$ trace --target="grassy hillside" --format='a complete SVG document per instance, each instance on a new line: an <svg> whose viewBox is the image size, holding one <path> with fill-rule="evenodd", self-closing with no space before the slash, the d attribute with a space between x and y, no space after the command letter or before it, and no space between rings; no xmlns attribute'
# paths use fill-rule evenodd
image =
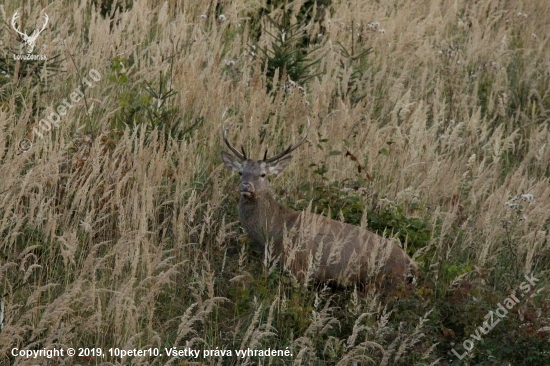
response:
<svg viewBox="0 0 550 366"><path fill-rule="evenodd" d="M0 7L0 236L0 292L3 318L0 336L0 365L38 365L550 365L550 2L498 0L284 1L237 0L233 1L24 1L7 0ZM383 300L377 289L330 289L314 283L302 284L282 272L245 236L237 218L237 178L221 164L221 125L232 124L231 140L259 160L267 147L272 153L287 146L304 131L307 116L312 121L308 137L283 175L271 181L283 206L316 211L396 239L418 263L422 274L413 293L402 292ZM31 53L48 60L16 60L29 50L11 24L17 10L16 28L29 35L49 18ZM13 355L14 350L64 349L64 355L36 360ZM259 352L236 356L236 351L269 349L289 353L267 357ZM159 354L123 355L118 350L158 349ZM70 357L66 348L101 348Z"/></svg>

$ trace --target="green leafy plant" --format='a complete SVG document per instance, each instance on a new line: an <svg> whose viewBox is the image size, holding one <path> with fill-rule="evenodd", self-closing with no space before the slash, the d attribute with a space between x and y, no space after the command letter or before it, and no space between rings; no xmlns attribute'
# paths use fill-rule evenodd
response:
<svg viewBox="0 0 550 366"><path fill-rule="evenodd" d="M252 47L258 50L262 63L262 67L265 74L272 80L278 73L278 79L273 82L284 82L287 77L293 82L302 85L310 79L318 75L310 72L311 68L320 62L320 58L314 58L313 54L318 48L308 49L307 45L303 45L304 35L303 25L299 23L292 25L288 14L284 13L280 22L276 21L267 15L265 17L269 23L275 27L275 35L267 30L263 30L273 39L272 44L263 48L259 47Z"/></svg>
<svg viewBox="0 0 550 366"><path fill-rule="evenodd" d="M357 40L354 32L351 32L351 44L348 50L342 43L338 42L342 59L340 63L341 68L338 77L341 83L344 78L344 70L348 69L352 70L351 74L347 80L347 85L336 90L335 96L347 98L354 104L358 103L367 96L364 86L366 83L364 79L364 75L370 66L368 58L368 55L373 52L372 47L366 48L362 48L361 39Z"/></svg>
<svg viewBox="0 0 550 366"><path fill-rule="evenodd" d="M191 113L181 113L179 107L171 105L171 99L178 93L171 88L168 76L159 71L157 86L145 81L141 84L141 88L135 87L128 87L129 79L124 65L127 59L121 58L114 58L111 69L112 73L107 79L112 83L123 90L119 102L120 109L116 114L112 122L112 127L120 131L127 127L133 128L140 125L145 124L147 134L156 129L163 129L166 135L179 140L187 136L204 121L204 117L193 117Z"/></svg>
<svg viewBox="0 0 550 366"><path fill-rule="evenodd" d="M433 235L434 230L429 223L421 218L409 215L408 212L422 212L421 204L415 203L406 208L398 205L389 207L376 204L369 206L366 201L365 196L369 188L369 179L364 179L360 176L354 181L343 181L335 180L330 183L327 176L328 170L324 162L310 164L314 174L318 178L316 182L299 185L300 198L291 205L295 210L305 210L311 202L313 209L316 213L327 215L334 219L344 219L344 221L354 225L359 225L366 211L368 225L371 230L381 235L396 236L403 242L407 242L409 248L413 251L427 246ZM341 155L340 151L330 151L328 157ZM328 139L321 139L325 143Z"/></svg>

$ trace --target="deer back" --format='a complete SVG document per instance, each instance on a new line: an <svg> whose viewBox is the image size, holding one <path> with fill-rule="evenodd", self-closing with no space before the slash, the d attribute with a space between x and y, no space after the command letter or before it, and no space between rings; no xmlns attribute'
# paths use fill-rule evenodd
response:
<svg viewBox="0 0 550 366"><path fill-rule="evenodd" d="M297 212L285 208L278 203L271 194L268 176L280 173L289 163L291 158L288 154L299 146L305 139L307 133L296 143L269 159L266 152L263 159L255 161L247 158L245 151L241 146L242 154L230 144L227 138L227 128L223 128L223 139L233 155L222 150L222 158L227 168L240 174L241 178L240 184L239 219L247 234L256 242L263 246L272 245L272 252L279 256L284 267L303 281L314 279L321 282L334 282L339 285L346 285L356 282L366 283L374 276L381 282L395 284L403 282L416 268L413 262L401 248L392 242L364 229L309 212Z"/></svg>
<svg viewBox="0 0 550 366"><path fill-rule="evenodd" d="M416 268L413 262L401 248L390 240L356 226L337 221L324 216L306 212L296 213L297 218L288 232L288 239L284 240L283 263L296 275L302 280L312 278L321 282L333 282L343 287L355 283L367 283L375 279L386 287L392 287L407 280L415 272Z"/></svg>

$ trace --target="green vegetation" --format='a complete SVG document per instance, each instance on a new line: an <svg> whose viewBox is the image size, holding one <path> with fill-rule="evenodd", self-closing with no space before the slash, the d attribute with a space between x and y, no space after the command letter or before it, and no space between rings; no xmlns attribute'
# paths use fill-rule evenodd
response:
<svg viewBox="0 0 550 366"><path fill-rule="evenodd" d="M6 26L0 29L0 203L0 295L4 307L0 343L0 366L28 362L11 355L11 349L33 350L70 347L137 349L160 348L160 357L66 357L37 363L153 365L352 365L548 365L550 358L550 191L547 186L550 178L550 45L546 40L550 2L538 0L520 4L491 0L478 1L362 2L306 1L165 2L97 1L79 4L67 1L29 7L7 0L0 13ZM390 296L367 284L346 289L295 281L246 236L238 223L236 179L221 167L221 126L232 124L231 139L255 159L284 148L302 132L307 116L311 121L310 134L283 175L272 180L277 198L285 207L311 211L363 227L400 243L421 268L414 291L402 288ZM39 139L30 132L42 117L83 83L82 77L92 68L103 76L63 118L63 122ZM11 16L18 10L28 34L45 10L51 19L34 48L47 55L48 62L14 60L12 53L21 46L21 38L10 28ZM172 357L164 352L171 348L203 350L290 349L293 357ZM488 313L513 294L520 300L490 332L474 339ZM518 290L527 273L541 280L528 291ZM463 354L467 339L475 346L461 360L452 351ZM30 150L22 152L19 142L24 137L34 143Z"/></svg>

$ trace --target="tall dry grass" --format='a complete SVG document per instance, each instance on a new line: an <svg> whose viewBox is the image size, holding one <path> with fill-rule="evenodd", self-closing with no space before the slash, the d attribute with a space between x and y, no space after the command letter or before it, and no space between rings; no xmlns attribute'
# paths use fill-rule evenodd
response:
<svg viewBox="0 0 550 366"><path fill-rule="evenodd" d="M549 165L550 52L548 26L550 3L546 1L369 1L332 2L319 22L306 23L305 32L317 42L318 75L305 85L306 94L275 88L271 93L259 59L251 56L250 49L258 29L257 15L263 1L181 2L135 1L128 10L105 17L88 1L18 2L9 0L0 6L2 56L7 72L0 75L0 171L0 286L4 307L4 325L0 335L0 363L32 366L37 361L11 357L11 348L34 349L57 347L145 348L244 349L291 349L293 358L201 358L203 364L312 364L451 365L458 361L448 350L468 337L470 328L451 330L445 312L461 303L459 317L468 317L468 310L486 313L521 283L523 274L534 273L541 279L537 297L526 299L493 336L515 340L520 325L533 328L526 335L547 342L550 319L548 304L550 190ZM236 217L235 179L221 167L221 124L234 123L232 140L258 159L267 145L272 152L297 137L308 115L312 120L312 132L283 176L272 183L287 192L286 200L296 199L296 186L319 179L309 164L325 164L328 181L368 180L366 202L390 209L400 207L438 228L429 242L415 254L425 274L417 292L392 305L381 303L378 294L362 296L352 289L334 293L324 288L295 287L283 274L270 274L262 265L262 257L243 236ZM147 95L144 84L158 85L160 73L176 93L168 102L187 127L196 119L203 121L180 139L171 137L162 125L148 130L139 109L126 127L112 123L124 110L123 98ZM45 10L51 22L38 39L35 51L60 58L59 70L38 68L33 75L20 76L21 64L14 61L10 50L19 48L19 40L9 24L16 9L22 13L29 31ZM76 89L89 69L97 69L103 78L85 91L87 100L70 109L58 127L38 138L28 131ZM40 364L187 364L181 359L164 356L156 358L64 358ZM535 198L514 209L505 205L514 195L529 193ZM343 56L342 47L357 53L373 48L362 64ZM352 152L366 169L358 174L355 162L333 151ZM17 142L26 135L34 141L31 150L22 153ZM305 1L290 3L295 22ZM273 38L263 31L257 45L268 47ZM470 327L481 325L484 319L471 317ZM496 355L499 361L512 360L511 355ZM359 67L363 73L358 80L352 75ZM475 301L484 298L484 311ZM448 270L459 262L461 271ZM280 9L270 13L277 20ZM117 59L122 68L112 69Z"/></svg>

